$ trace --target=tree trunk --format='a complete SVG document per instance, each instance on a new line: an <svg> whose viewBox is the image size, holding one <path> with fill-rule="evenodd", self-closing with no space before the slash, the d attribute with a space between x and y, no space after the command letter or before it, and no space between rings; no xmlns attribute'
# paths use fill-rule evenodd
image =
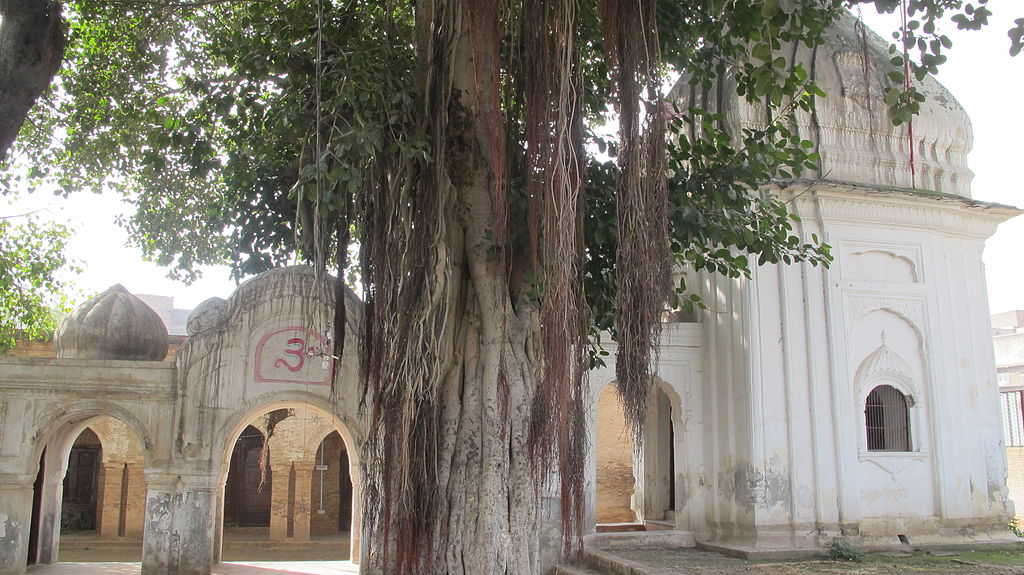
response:
<svg viewBox="0 0 1024 575"><path fill-rule="evenodd" d="M503 171L492 164L506 160L494 152L496 124L487 114L494 104L488 101L497 51L482 50L466 24L451 51L451 95L444 121L446 133L445 178L447 204L442 210L446 232L445 245L437 247L449 261L452 277L447 278L448 317L444 348L446 370L438 392L440 431L436 461L440 482L433 550L416 550L429 557L418 573L444 575L539 575L550 570L558 556L561 537L558 512L544 513L554 499L545 496L548 487L536 485L529 449L532 404L536 386L539 320L536 304L524 298L515 303L510 296L505 253L496 239L495 186ZM394 572L387 555L397 554L380 521L369 521L363 572L383 575ZM466 11L466 22L473 17Z"/></svg>
<svg viewBox="0 0 1024 575"><path fill-rule="evenodd" d="M459 286L447 294L452 300L448 322L452 340L448 346L446 375L439 391L441 445L436 462L440 478L436 542L437 558L428 572L449 575L522 575L543 573L539 512L540 492L536 491L527 449L535 372L533 348L537 326L536 312L526 310L514 311L502 275L500 259L493 247L493 233L486 230L492 220L488 174L477 153L472 160L465 158L451 169L460 171L456 222L449 222L449 243L445 248L452 258L452 268L461 278L448 284ZM384 534L379 526L369 535L370 547L367 565L369 573L388 573L385 555ZM464 112L462 119L450 118L449 129L474 137L464 129L472 126ZM503 362L504 377L498 376Z"/></svg>
<svg viewBox="0 0 1024 575"><path fill-rule="evenodd" d="M50 84L62 61L65 42L61 12L61 4L55 0L0 0L0 109L0 161L5 158L28 114L37 99Z"/></svg>

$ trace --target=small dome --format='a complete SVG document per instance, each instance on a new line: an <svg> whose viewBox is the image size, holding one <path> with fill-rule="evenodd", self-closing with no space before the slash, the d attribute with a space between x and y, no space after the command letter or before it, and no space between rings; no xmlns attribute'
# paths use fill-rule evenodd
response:
<svg viewBox="0 0 1024 575"><path fill-rule="evenodd" d="M211 297L200 304L189 314L186 324L186 330L188 335L193 335L213 329L223 324L226 319L228 306L227 301L218 297Z"/></svg>
<svg viewBox="0 0 1024 575"><path fill-rule="evenodd" d="M55 337L58 358L89 359L139 360L160 361L166 357L168 346L168 334L166 326L156 312L138 298L131 294L122 285L118 284L78 306L60 322Z"/></svg>

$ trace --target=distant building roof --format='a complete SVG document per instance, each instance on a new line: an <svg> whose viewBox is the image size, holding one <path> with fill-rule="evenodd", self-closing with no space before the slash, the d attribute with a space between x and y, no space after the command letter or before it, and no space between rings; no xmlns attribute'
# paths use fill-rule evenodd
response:
<svg viewBox="0 0 1024 575"><path fill-rule="evenodd" d="M992 328L998 332L1016 331L1020 328L1024 327L1024 310L1013 310L991 315Z"/></svg>
<svg viewBox="0 0 1024 575"><path fill-rule="evenodd" d="M173 297L149 294L137 294L137 297L143 301L152 308L163 321L170 335L185 335L187 320L192 310L186 309L175 308L173 304Z"/></svg>

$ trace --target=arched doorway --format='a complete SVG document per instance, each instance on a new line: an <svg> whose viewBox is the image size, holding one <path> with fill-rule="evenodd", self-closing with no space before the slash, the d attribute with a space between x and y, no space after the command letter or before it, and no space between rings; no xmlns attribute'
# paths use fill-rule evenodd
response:
<svg viewBox="0 0 1024 575"><path fill-rule="evenodd" d="M681 504L677 487L681 456L683 452L682 442L677 440L676 429L680 425L679 397L673 388L664 381L657 380L649 395L647 414L639 454L635 451L615 382L605 385L599 393L594 418L594 512L595 530L599 532L669 529L677 528L676 513Z"/></svg>
<svg viewBox="0 0 1024 575"><path fill-rule="evenodd" d="M350 467L347 447L338 431L333 431L323 439L318 447L312 481L313 509L311 519L311 537L328 534L347 533L351 527L353 486L349 472Z"/></svg>
<svg viewBox="0 0 1024 575"><path fill-rule="evenodd" d="M97 505L100 499L102 463L102 445L99 438L91 428L86 428L79 434L71 448L63 483L63 497L61 509L61 530L62 536L70 532L94 532L99 522L97 515Z"/></svg>
<svg viewBox="0 0 1024 575"><path fill-rule="evenodd" d="M144 455L142 444L134 428L114 416L77 414L66 423L56 424L43 443L33 498L33 518L29 536L29 563L49 564L57 562L138 561L141 555L147 486L144 474Z"/></svg>
<svg viewBox="0 0 1024 575"><path fill-rule="evenodd" d="M624 413L619 396L617 384L613 382L605 386L599 396L595 426L596 494L595 517L599 532L626 529L637 522L637 515L633 507L633 499L636 489L634 470L633 443L626 425Z"/></svg>
<svg viewBox="0 0 1024 575"><path fill-rule="evenodd" d="M643 492L643 519L651 526L666 528L675 528L676 496L676 447L673 402L660 383L652 388L648 411L643 448L642 471L641 475L644 479Z"/></svg>
<svg viewBox="0 0 1024 575"><path fill-rule="evenodd" d="M302 402L288 402L257 410L244 417L225 462L221 516L217 533L221 561L248 560L270 561L299 557L310 560L343 560L352 558L351 548L358 539L350 530L357 513L355 506L356 489L352 481L353 465L346 433L339 423L325 411Z"/></svg>
<svg viewBox="0 0 1024 575"><path fill-rule="evenodd" d="M236 441L232 453L224 493L224 527L251 528L268 528L270 523L271 495L273 485L272 471L266 463L267 455L265 451L266 442L264 433L250 424L242 432Z"/></svg>

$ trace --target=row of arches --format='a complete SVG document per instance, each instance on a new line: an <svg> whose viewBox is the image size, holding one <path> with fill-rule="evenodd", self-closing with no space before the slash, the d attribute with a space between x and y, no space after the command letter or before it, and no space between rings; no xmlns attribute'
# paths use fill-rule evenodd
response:
<svg viewBox="0 0 1024 575"><path fill-rule="evenodd" d="M339 560L352 558L353 540L358 541L358 511L354 496L357 459L350 449L351 437L337 420L308 404L292 402L271 405L250 413L231 434L220 465L215 538L215 559L253 559L254 542L331 543L317 546L325 558ZM141 556L147 509L147 471L152 465L152 456L135 427L110 414L93 413L53 426L41 444L33 492L27 564L54 563L57 559L138 561Z"/></svg>
<svg viewBox="0 0 1024 575"><path fill-rule="evenodd" d="M278 402L255 411L238 425L230 445L225 448L222 464L215 548L228 550L237 541L310 541L327 536L339 539L337 560L351 557L353 528L358 518L355 477L355 456L350 457L350 439L340 424L315 407L299 402ZM131 421L114 414L76 414L75 422L62 421L55 423L42 444L33 492L33 504L28 551L28 564L56 562L60 557L80 559L82 546L94 549L89 559L104 559L98 550L116 548L123 552L115 558L126 561L123 550L127 547L140 554L146 514L147 470L152 464L146 438ZM619 465L619 482L603 472L597 476L598 523L635 523L633 452L623 426L600 423L596 429L615 429L615 437L599 440L597 458ZM648 458L649 465L660 465L655 478L646 489L648 499L659 502L641 512L644 519L669 520L674 509L674 426L671 421L674 408L668 395L661 388L656 392L652 441L669 454L667 466L661 456ZM621 420L616 388L609 384L601 395L599 410ZM610 517L603 514L605 506L619 515Z"/></svg>

